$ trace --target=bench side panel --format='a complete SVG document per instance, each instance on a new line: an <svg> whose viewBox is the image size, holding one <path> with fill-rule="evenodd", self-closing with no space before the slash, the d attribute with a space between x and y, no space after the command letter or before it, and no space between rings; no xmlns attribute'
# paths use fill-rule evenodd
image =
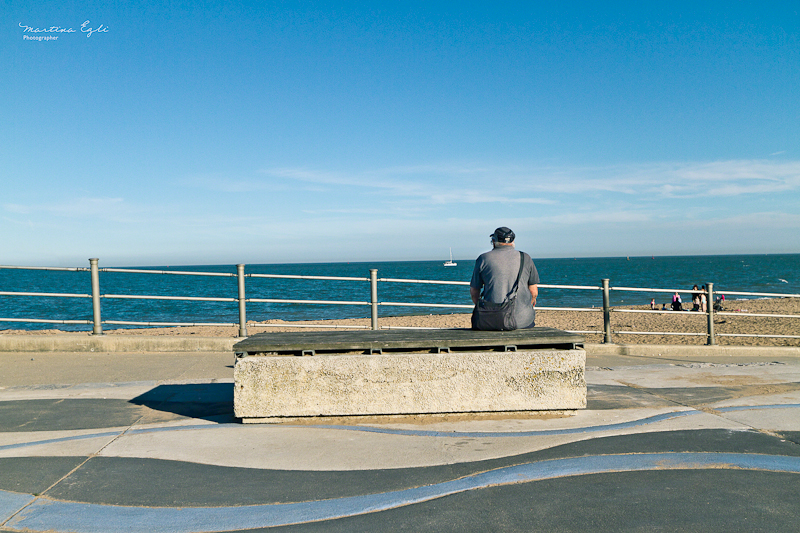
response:
<svg viewBox="0 0 800 533"><path fill-rule="evenodd" d="M304 357L245 357L237 360L234 371L235 386L234 405L236 417L243 418L477 412L580 409L586 407L585 354L584 349L506 352L474 352L443 354L421 354L399 353L379 355L344 355Z"/></svg>

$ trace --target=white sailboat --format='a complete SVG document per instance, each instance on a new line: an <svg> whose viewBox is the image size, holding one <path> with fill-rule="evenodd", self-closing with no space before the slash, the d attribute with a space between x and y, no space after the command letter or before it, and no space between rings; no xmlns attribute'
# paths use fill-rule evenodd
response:
<svg viewBox="0 0 800 533"><path fill-rule="evenodd" d="M453 261L452 254L452 248L450 248L450 259L442 264L444 265L442 266L448 267L452 267L457 266L457 263Z"/></svg>

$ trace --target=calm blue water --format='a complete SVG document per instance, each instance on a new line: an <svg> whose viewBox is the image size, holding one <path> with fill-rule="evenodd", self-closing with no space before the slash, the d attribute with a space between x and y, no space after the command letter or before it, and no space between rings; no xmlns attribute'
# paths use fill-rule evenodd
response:
<svg viewBox="0 0 800 533"><path fill-rule="evenodd" d="M690 289L693 284L714 283L715 292L738 291L800 294L800 254L762 255L552 259L534 259L543 284L599 286L601 278L609 278L612 286L643 287L669 289ZM283 274L369 278L369 268L377 268L379 278L469 281L475 260L457 260L459 266L444 268L441 261L248 265L245 273ZM100 272L100 294L170 295L175 296L238 297L236 277L216 277ZM102 319L109 320L164 322L238 322L238 304L234 302L161 301L102 299ZM367 302L370 298L368 282L293 280L248 278L246 282L246 297L251 298L357 301ZM90 294L90 272L76 272L0 269L0 291ZM92 319L91 299L9 296L0 296L0 318ZM285 319L295 320L369 317L369 306L332 306L312 304L273 304L248 302L247 320ZM378 283L378 301L470 304L468 287L419 284ZM542 289L537 304L542 307L600 307L602 303L601 291L582 291ZM643 305L655 298L657 303L668 302L671 295L611 291L612 305ZM417 314L468 312L460 309L397 307L380 306L380 316ZM89 325L57 325L0 321L0 329L35 329L92 330ZM136 267L145 269L236 273L234 265L204 266ZM104 325L105 330L119 326Z"/></svg>

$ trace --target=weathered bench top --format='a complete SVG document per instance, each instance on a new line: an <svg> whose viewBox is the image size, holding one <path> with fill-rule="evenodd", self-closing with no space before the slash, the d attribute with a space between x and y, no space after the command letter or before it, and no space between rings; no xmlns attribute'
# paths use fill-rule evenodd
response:
<svg viewBox="0 0 800 533"><path fill-rule="evenodd" d="M553 328L537 327L511 331L476 331L468 329L402 330L371 330L312 332L269 332L253 335L235 344L233 349L237 356L252 355L304 355L348 353L356 352L373 353L415 351L443 352L458 351L509 351L550 348L571 349L582 346L585 340L582 336Z"/></svg>

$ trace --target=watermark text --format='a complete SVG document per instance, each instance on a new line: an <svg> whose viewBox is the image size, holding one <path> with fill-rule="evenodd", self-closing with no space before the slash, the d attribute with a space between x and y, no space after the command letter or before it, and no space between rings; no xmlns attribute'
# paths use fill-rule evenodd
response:
<svg viewBox="0 0 800 533"><path fill-rule="evenodd" d="M72 27L53 26L45 27L37 27L29 26L20 22L18 27L22 28L23 40L40 41L45 41L56 40L62 35L67 34L80 33ZM94 27L89 19L80 25L80 32L88 38L97 33L109 33L109 28L102 23Z"/></svg>

